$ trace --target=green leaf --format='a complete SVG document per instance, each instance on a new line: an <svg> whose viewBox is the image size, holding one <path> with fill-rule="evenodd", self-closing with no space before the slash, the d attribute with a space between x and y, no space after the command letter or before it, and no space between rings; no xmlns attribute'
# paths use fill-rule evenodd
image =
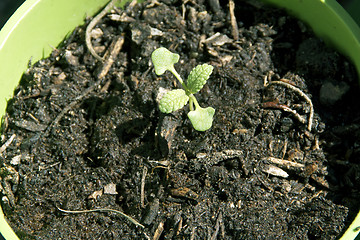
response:
<svg viewBox="0 0 360 240"><path fill-rule="evenodd" d="M155 73L158 75L162 75L166 70L170 70L170 71L174 69L174 64L178 62L180 57L179 55L171 52L167 49L163 47L161 47L153 51L151 58L155 69Z"/></svg>
<svg viewBox="0 0 360 240"><path fill-rule="evenodd" d="M194 128L195 129L199 131L205 131L211 128L213 120L213 117L215 113L215 109L211 107L205 108L198 107L195 111L190 111L188 114L188 116Z"/></svg>
<svg viewBox="0 0 360 240"><path fill-rule="evenodd" d="M189 99L189 98L186 94L186 92L182 89L175 89L177 90L168 91L160 101L159 108L161 112L166 113L170 113L182 108L183 107L186 105Z"/></svg>
<svg viewBox="0 0 360 240"><path fill-rule="evenodd" d="M207 64L203 64L195 67L190 73L187 80L187 87L189 88L190 92L194 94L195 93L202 89L204 85L208 79L211 74L213 70L213 66Z"/></svg>

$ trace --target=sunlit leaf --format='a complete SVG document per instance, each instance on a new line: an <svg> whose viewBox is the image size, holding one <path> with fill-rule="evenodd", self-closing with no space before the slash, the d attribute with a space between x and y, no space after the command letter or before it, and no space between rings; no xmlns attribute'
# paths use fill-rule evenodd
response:
<svg viewBox="0 0 360 240"><path fill-rule="evenodd" d="M205 131L211 128L213 120L213 117L215 113L215 109L211 107L203 108L198 107L195 111L190 111L188 114L188 116L194 128L195 129L199 131Z"/></svg>
<svg viewBox="0 0 360 240"><path fill-rule="evenodd" d="M213 66L207 64L203 64L195 67L190 73L187 80L187 87L189 88L190 92L194 94L195 93L202 89L204 85L209 78L213 70Z"/></svg>
<svg viewBox="0 0 360 240"><path fill-rule="evenodd" d="M183 107L186 105L189 99L189 98L186 94L186 92L182 89L177 89L167 92L164 96L160 101L159 108L161 112L166 113L170 113L182 108Z"/></svg>
<svg viewBox="0 0 360 240"><path fill-rule="evenodd" d="M174 64L178 62L180 57L178 54L174 53L163 47L161 47L152 52L151 58L157 75L162 75L166 70L170 70L174 69Z"/></svg>

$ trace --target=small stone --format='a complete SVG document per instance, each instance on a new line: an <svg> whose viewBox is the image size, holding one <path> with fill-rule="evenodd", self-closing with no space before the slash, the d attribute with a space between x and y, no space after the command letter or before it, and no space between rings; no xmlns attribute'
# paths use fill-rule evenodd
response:
<svg viewBox="0 0 360 240"><path fill-rule="evenodd" d="M162 36L163 34L164 33L160 30L159 29L150 27L150 35L153 36Z"/></svg>
<svg viewBox="0 0 360 240"><path fill-rule="evenodd" d="M73 55L71 51L67 50L65 52L65 57L66 61L69 65L78 66L79 64L79 58Z"/></svg>
<svg viewBox="0 0 360 240"><path fill-rule="evenodd" d="M17 155L12 158L10 162L11 165L18 165L20 163L21 159L21 155L22 157L21 153L20 155Z"/></svg>

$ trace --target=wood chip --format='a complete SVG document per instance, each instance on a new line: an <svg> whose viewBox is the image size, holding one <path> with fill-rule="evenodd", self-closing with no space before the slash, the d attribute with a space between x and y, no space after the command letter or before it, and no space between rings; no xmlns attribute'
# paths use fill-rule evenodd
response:
<svg viewBox="0 0 360 240"><path fill-rule="evenodd" d="M293 162L286 160L281 159L273 157L267 157L269 158L264 158L264 160L270 161L272 163L277 164L283 166L287 167L285 168L291 168L289 167L304 169L305 167L305 165L300 163Z"/></svg>
<svg viewBox="0 0 360 240"><path fill-rule="evenodd" d="M190 189L186 187L180 187L182 188L171 189L170 192L172 196L177 197L185 198L193 200L195 200L200 196L197 193Z"/></svg>
<svg viewBox="0 0 360 240"><path fill-rule="evenodd" d="M10 164L13 165L18 165L20 163L22 155L20 154L15 156L11 159Z"/></svg>
<svg viewBox="0 0 360 240"><path fill-rule="evenodd" d="M37 132L44 131L47 127L47 125L39 124L31 121L25 120L24 119L20 121L15 121L15 124L16 126L32 132Z"/></svg>
<svg viewBox="0 0 360 240"><path fill-rule="evenodd" d="M154 234L153 239L154 240L158 240L160 237L164 229L164 223L162 222L160 222Z"/></svg>
<svg viewBox="0 0 360 240"><path fill-rule="evenodd" d="M98 197L102 196L103 193L103 189L100 189L102 190L95 191L87 197L89 198L87 199L92 199L97 200Z"/></svg>
<svg viewBox="0 0 360 240"><path fill-rule="evenodd" d="M272 165L265 165L262 170L264 172L270 175L271 175L279 177L287 178L289 176L287 172L286 172L280 168Z"/></svg>
<svg viewBox="0 0 360 240"><path fill-rule="evenodd" d="M1 154L6 150L9 145L10 147L10 145L15 138L16 136L16 134L12 134L8 140L0 147L0 154Z"/></svg>
<svg viewBox="0 0 360 240"><path fill-rule="evenodd" d="M234 41L226 35L218 32L203 41L203 43L212 45L217 46L221 46L227 43L231 43Z"/></svg>

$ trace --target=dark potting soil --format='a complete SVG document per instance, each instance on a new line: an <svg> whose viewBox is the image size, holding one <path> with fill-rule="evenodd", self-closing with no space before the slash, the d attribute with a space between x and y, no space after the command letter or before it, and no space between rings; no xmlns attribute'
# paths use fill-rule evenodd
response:
<svg viewBox="0 0 360 240"><path fill-rule="evenodd" d="M360 133L360 119L358 78L353 66L342 56L327 47L301 22L276 9L272 9L254 1L239 1L219 4L217 0L181 1L168 1L128 4L125 11L115 9L101 19L91 32L92 44L96 53L106 57L103 64L92 55L85 44L86 26L77 28L63 44L53 51L51 56L34 64L24 75L8 105L2 126L1 168L2 206L11 226L22 239L322 239L337 239L353 219L359 208L360 171L359 166L360 148L358 140ZM195 131L187 117L188 107L171 114L163 114L158 110L157 97L160 89L173 89L180 86L169 72L161 76L155 75L150 59L151 52L161 45L180 55L180 61L175 66L184 79L197 64L207 63L214 66L214 71L204 88L196 96L201 106L216 108L213 127L205 132ZM134 219L135 223L118 213L108 211L76 213L67 213L61 210L88 210L105 208L120 211Z"/></svg>

